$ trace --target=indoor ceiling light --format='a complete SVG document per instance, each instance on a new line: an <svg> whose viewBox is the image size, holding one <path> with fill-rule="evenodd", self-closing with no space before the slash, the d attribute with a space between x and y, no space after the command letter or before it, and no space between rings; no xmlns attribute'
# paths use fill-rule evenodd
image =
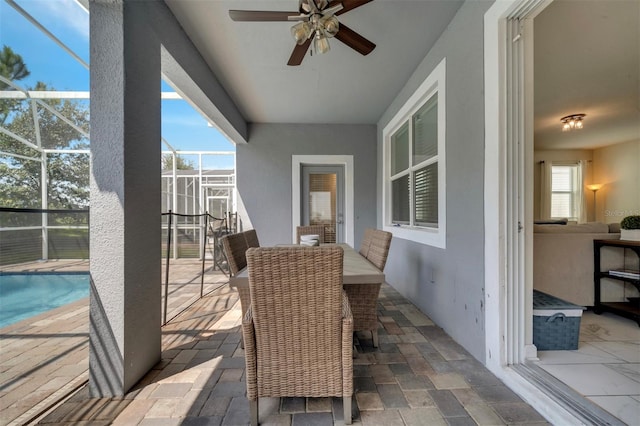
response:
<svg viewBox="0 0 640 426"><path fill-rule="evenodd" d="M583 129L583 120L586 114L575 114L567 116L561 118L562 127L562 131L569 131L575 129Z"/></svg>

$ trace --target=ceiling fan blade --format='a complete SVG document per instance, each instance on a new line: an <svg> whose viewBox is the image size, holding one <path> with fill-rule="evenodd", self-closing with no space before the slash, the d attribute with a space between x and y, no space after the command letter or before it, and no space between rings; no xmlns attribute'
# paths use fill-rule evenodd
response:
<svg viewBox="0 0 640 426"><path fill-rule="evenodd" d="M287 64L287 65L292 66L296 66L300 65L306 54L311 44L313 38L308 38L303 44L295 46Z"/></svg>
<svg viewBox="0 0 640 426"><path fill-rule="evenodd" d="M339 3L335 5L330 7L325 8L322 12L325 17L334 15L338 12L343 9L343 4Z"/></svg>
<svg viewBox="0 0 640 426"><path fill-rule="evenodd" d="M335 13L335 15L340 15L356 8L373 1L374 0L334 0L329 3L328 7L332 7L336 5L341 3L343 7L342 9Z"/></svg>
<svg viewBox="0 0 640 426"><path fill-rule="evenodd" d="M337 39L344 43L348 46L355 50L363 55L367 55L373 51L376 45L370 41L354 31L344 25L345 24L340 23L339 30L335 37Z"/></svg>
<svg viewBox="0 0 640 426"><path fill-rule="evenodd" d="M250 22L257 21L289 21L291 16L297 17L299 15L298 12L289 12L267 11L259 11L237 10L229 10L229 14L230 18L234 21Z"/></svg>

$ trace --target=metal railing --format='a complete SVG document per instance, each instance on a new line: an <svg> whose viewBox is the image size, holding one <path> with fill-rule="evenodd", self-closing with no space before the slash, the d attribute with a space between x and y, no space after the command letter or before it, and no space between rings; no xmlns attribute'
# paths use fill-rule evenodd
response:
<svg viewBox="0 0 640 426"><path fill-rule="evenodd" d="M0 266L41 260L56 259L89 259L89 209L70 210L48 209L16 208L0 207Z"/></svg>
<svg viewBox="0 0 640 426"><path fill-rule="evenodd" d="M165 295L164 300L164 306L163 325L167 323L167 319L169 292L169 277L172 249L172 235L176 229L173 226L173 218L184 218L193 219L198 218L202 224L200 228L201 242L201 265L200 298L204 297L204 281L206 256L207 248L209 249L213 263L213 269L217 268L228 277L228 268L226 259L220 243L220 238L232 232L232 229L227 226L227 218L217 218L206 213L195 215L189 215L176 213L169 211L161 215L167 217L166 238L164 246L166 252L164 288Z"/></svg>
<svg viewBox="0 0 640 426"><path fill-rule="evenodd" d="M90 256L89 245L89 209L67 210L45 209L13 208L0 207L0 267L45 260L76 259L88 260ZM206 213L194 215L179 214L170 211L163 214L163 254L165 258L163 287L164 287L163 325L167 323L170 268L174 245L180 245L178 252L185 257L200 258L200 298L204 297L204 286L205 264L208 260L212 261L212 270L218 270L228 277L228 265L220 241L220 237L237 231L236 214L228 214L223 218L218 218Z"/></svg>

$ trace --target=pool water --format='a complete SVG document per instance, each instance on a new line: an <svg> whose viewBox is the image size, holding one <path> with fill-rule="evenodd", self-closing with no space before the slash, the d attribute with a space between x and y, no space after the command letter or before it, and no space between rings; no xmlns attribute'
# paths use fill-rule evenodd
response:
<svg viewBox="0 0 640 426"><path fill-rule="evenodd" d="M0 274L0 328L7 326L80 299L89 295L89 273L84 273L18 273L14 274Z"/></svg>

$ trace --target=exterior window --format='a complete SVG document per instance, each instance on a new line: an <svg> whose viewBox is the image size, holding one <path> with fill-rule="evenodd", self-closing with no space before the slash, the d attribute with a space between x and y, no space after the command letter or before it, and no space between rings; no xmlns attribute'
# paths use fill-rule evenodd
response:
<svg viewBox="0 0 640 426"><path fill-rule="evenodd" d="M411 132L408 119L391 137L392 167L392 222L398 224L438 228L438 190L437 167L438 151L437 136L438 132L437 113L437 92L410 118L411 126Z"/></svg>
<svg viewBox="0 0 640 426"><path fill-rule="evenodd" d="M551 218L567 218L571 220L576 220L579 216L579 210L581 195L581 186L579 183L579 169L578 165L565 165L561 166L552 166L551 193Z"/></svg>
<svg viewBox="0 0 640 426"><path fill-rule="evenodd" d="M445 105L445 61L443 60L398 113L382 131L385 142L385 189L384 193L385 213L384 222L385 228L399 237L444 248L445 242L445 165L444 161Z"/></svg>

